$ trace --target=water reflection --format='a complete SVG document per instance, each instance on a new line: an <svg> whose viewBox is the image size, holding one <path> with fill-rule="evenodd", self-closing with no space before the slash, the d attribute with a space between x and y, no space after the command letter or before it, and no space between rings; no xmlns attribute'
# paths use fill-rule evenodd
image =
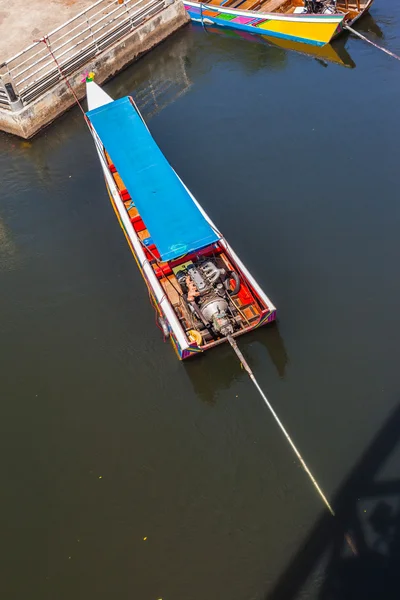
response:
<svg viewBox="0 0 400 600"><path fill-rule="evenodd" d="M163 45L152 50L152 61L146 56L134 66L124 72L124 76L116 78L106 86L107 92L115 98L127 95L132 95L144 117L148 119L161 111L171 103L175 101L189 90L192 84L187 72L185 58L190 48L194 43L190 35L183 35L167 48Z"/></svg>
<svg viewBox="0 0 400 600"><path fill-rule="evenodd" d="M203 74L209 71L221 60L225 60L230 64L233 60L236 65L240 65L244 72L251 74L266 68L277 70L285 69L287 65L287 53L276 45L271 45L264 40L264 36L253 35L233 29L223 29L216 26L205 26L204 29L201 25L192 23L190 27L192 31L190 37L193 41L186 56L186 63L189 69L193 68L196 74ZM240 52L237 51L237 40L244 40L251 43L243 44L240 48ZM212 47L207 46L212 40ZM204 50L201 45L207 45Z"/></svg>
<svg viewBox="0 0 400 600"><path fill-rule="evenodd" d="M233 383L242 376L241 366L231 348L227 343L212 351L217 355L217 360L212 360L209 352L190 360L185 363L187 373L197 396L206 403L215 404L220 391L229 389ZM288 357L283 339L275 322L265 327L254 331L239 339L240 346L245 353L250 366L256 370L261 367L266 357L264 352L258 352L246 353L246 346L251 346L255 348L259 345L265 349L274 365L280 378L284 378L286 367L288 363Z"/></svg>
<svg viewBox="0 0 400 600"><path fill-rule="evenodd" d="M49 186L53 180L57 181L58 175L63 168L63 153L67 151L68 145L76 145L77 138L84 130L84 124L81 113L75 106L57 120L57 124L53 124L39 133L31 140L25 140L6 134L0 134L0 166L5 183L12 186L16 181L19 192L28 190L32 185L32 167L41 184L45 187ZM12 162L8 159L12 154ZM2 164L4 159L4 171Z"/></svg>
<svg viewBox="0 0 400 600"><path fill-rule="evenodd" d="M345 67L352 68L356 66L349 53L345 48L346 38L342 37L332 43L322 47L312 46L308 44L278 38L264 35L254 35L243 31L230 29L225 30L215 26L205 26L205 31L220 37L228 39L244 40L250 44L263 45L268 47L285 51L284 53L276 54L268 54L269 62L273 60L274 65L279 65L284 66L286 58L286 51L291 51L316 58L320 60L338 64ZM273 59L275 55L276 60Z"/></svg>
<svg viewBox="0 0 400 600"><path fill-rule="evenodd" d="M119 98L129 94L133 96L145 119L151 118L188 91L192 84L186 69L185 57L195 43L187 33L166 49L164 45L153 50L151 55L146 56L109 82L104 87L112 97ZM33 167L42 185L48 188L52 180L56 181L63 161L63 153L74 152L69 147L79 144L78 139L83 138L87 141L87 133L80 110L75 106L59 118L57 122L40 132L32 141L24 141L12 136L0 133L0 167L3 157L5 161L9 153L13 155L13 167L9 174L3 172L7 185L17 179L21 184L27 177L26 160ZM87 101L83 101L84 109ZM57 155L58 161L53 160Z"/></svg>
<svg viewBox="0 0 400 600"><path fill-rule="evenodd" d="M17 259L16 247L12 240L10 235L5 226L1 218L0 220L0 271L9 271L15 268Z"/></svg>
<svg viewBox="0 0 400 600"><path fill-rule="evenodd" d="M357 23L356 29L365 34L372 34L377 38L384 39L384 34L381 28L370 13L365 14Z"/></svg>

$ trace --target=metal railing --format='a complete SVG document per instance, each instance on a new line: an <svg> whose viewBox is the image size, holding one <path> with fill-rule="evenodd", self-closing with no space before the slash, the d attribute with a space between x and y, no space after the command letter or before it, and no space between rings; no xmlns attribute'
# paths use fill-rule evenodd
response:
<svg viewBox="0 0 400 600"><path fill-rule="evenodd" d="M99 0L92 5L47 35L46 39L64 74L69 76L96 56L165 8L172 0L111 0ZM0 65L0 108L17 109L27 105L56 84L62 78L58 68L42 40L38 40Z"/></svg>

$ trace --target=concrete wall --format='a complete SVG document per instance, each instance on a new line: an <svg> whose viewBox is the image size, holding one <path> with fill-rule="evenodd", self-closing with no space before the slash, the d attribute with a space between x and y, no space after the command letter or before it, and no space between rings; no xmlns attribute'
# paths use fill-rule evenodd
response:
<svg viewBox="0 0 400 600"><path fill-rule="evenodd" d="M145 53L168 37L172 33L188 22L189 18L180 0L177 0L122 39L83 66L75 73L67 78L78 97L82 99L85 94L85 85L82 81L82 73L87 70L95 72L95 81L100 84L107 80ZM30 138L71 107L75 102L71 92L63 79L53 88L27 106L16 112L0 109L0 129L26 139Z"/></svg>

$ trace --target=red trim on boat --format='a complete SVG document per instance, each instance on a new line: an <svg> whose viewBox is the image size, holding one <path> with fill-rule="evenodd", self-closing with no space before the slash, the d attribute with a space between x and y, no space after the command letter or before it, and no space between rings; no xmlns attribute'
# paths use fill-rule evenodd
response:
<svg viewBox="0 0 400 600"><path fill-rule="evenodd" d="M119 191L120 196L123 201L126 201L131 199L131 197L129 193L126 189Z"/></svg>
<svg viewBox="0 0 400 600"><path fill-rule="evenodd" d="M139 215L137 215L137 216L130 219L133 226L136 232L137 233L138 233L145 230L147 228L146 227L143 221Z"/></svg>

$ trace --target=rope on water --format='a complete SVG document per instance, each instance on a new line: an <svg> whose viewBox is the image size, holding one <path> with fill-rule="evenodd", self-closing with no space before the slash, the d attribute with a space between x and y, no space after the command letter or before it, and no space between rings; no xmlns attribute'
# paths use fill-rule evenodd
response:
<svg viewBox="0 0 400 600"><path fill-rule="evenodd" d="M204 24L203 13L203 6L201 2L200 3L200 13L201 21L203 29L205 28Z"/></svg>
<svg viewBox="0 0 400 600"><path fill-rule="evenodd" d="M275 411L260 387L251 369L239 348L238 347L236 341L230 336L228 336L228 340L243 366L274 418L301 464L303 468L309 477L313 485L332 516L335 516L335 512L307 465Z"/></svg>
<svg viewBox="0 0 400 600"><path fill-rule="evenodd" d="M399 56L387 49L377 44L349 26L350 25L344 24L344 28L346 29L361 39L372 45L376 48L384 52L390 56L400 61L400 56Z"/></svg>

